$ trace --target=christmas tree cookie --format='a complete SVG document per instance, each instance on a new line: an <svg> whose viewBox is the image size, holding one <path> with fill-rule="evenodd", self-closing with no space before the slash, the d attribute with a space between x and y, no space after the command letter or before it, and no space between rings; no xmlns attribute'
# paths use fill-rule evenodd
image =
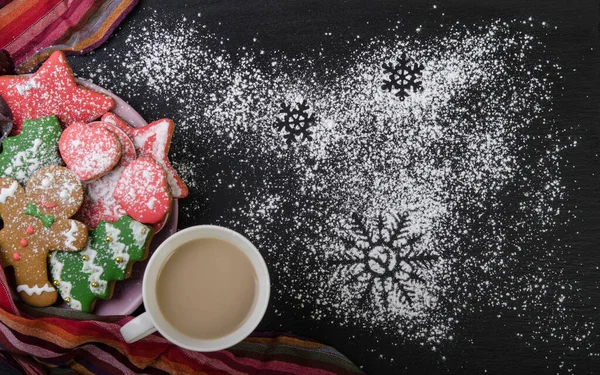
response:
<svg viewBox="0 0 600 375"><path fill-rule="evenodd" d="M123 280L129 277L134 262L146 259L149 245L153 236L152 228L134 220L128 216L124 216L114 223L103 221L95 229L90 231L87 246L83 251L76 253L70 253L62 251L55 251L50 254L49 263L53 284L58 290L62 298L71 308L88 312L93 310L96 299L109 299L112 295L115 281Z"/></svg>
<svg viewBox="0 0 600 375"><path fill-rule="evenodd" d="M62 131L58 118L54 116L50 116L34 120L27 120L23 122L23 128L21 133L17 136L7 138L2 142L3 149L0 155L0 177L10 177L16 179L20 184L24 185L33 173L45 166L50 165L58 165L62 163L59 153L58 144Z"/></svg>

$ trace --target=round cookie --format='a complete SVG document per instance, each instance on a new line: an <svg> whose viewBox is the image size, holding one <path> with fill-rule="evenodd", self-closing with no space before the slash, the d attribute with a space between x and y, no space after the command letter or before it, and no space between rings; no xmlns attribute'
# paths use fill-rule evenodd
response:
<svg viewBox="0 0 600 375"><path fill-rule="evenodd" d="M96 179L106 174L118 164L121 157L121 144L115 134L110 131L100 127L94 127L81 123L74 123L64 130L59 141L59 151L68 168L74 172L80 180L87 181Z"/></svg>
<svg viewBox="0 0 600 375"><path fill-rule="evenodd" d="M68 218L77 211L82 201L83 190L75 175L64 167L56 166L47 166L34 173L29 180L25 189L20 186L17 180L10 178L0 178L0 214L5 225L0 232L0 259L4 267L13 266L18 292L23 301L31 305L40 307L52 305L57 300L57 292L48 279L46 262L48 253L52 250L79 251L86 246L88 232L87 227L80 222Z"/></svg>
<svg viewBox="0 0 600 375"><path fill-rule="evenodd" d="M134 219L147 224L154 224L160 222L165 219L171 208L172 198L170 191L166 173L154 159L147 157L142 157L129 164L124 170L120 177L114 192L114 198L127 212Z"/></svg>

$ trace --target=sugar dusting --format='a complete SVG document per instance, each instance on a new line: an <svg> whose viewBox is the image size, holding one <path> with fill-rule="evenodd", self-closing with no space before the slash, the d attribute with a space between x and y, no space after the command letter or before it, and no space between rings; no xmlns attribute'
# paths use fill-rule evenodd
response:
<svg viewBox="0 0 600 375"><path fill-rule="evenodd" d="M561 359L574 350L589 348L593 322L587 321L576 327L567 325L572 313L566 306L577 299L578 289L549 264L561 256L554 231L570 217L560 210L566 194L559 175L565 149L577 143L555 128L552 119L552 97L561 78L561 66L544 58L544 45L513 22L493 21L484 25L448 27L441 37L383 38L366 42L341 63L323 61L313 54L292 58L277 54L270 56L244 50L232 57L218 46L226 42L207 32L198 20L158 21L158 17L139 26L134 25L125 43L127 50L112 51L113 65L92 61L80 74L117 93L143 100L143 111L154 112L161 97L176 125L175 137L193 138L195 144L181 142L171 150L174 164L196 196L222 198L231 192L236 198L226 202L218 223L245 233L263 251L274 277L273 297L281 309L301 311L303 319L381 330L399 339L417 342L437 351L453 339L468 317L493 310L499 322L507 315L527 322L518 338L534 348L553 339L563 341L566 353L555 353ZM424 66L421 91L413 92L403 101L381 88L386 77L381 66L405 55ZM288 144L275 128L281 104L294 105L306 101L316 119L311 140Z"/></svg>

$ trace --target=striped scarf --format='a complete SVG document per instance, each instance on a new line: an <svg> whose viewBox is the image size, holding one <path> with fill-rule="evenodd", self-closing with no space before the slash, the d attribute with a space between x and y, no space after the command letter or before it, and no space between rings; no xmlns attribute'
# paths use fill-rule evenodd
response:
<svg viewBox="0 0 600 375"><path fill-rule="evenodd" d="M96 48L103 43L137 3L137 0L0 0L0 49L6 49L11 55L20 74L32 71L54 51L59 49L69 53L86 53Z"/></svg>
<svg viewBox="0 0 600 375"><path fill-rule="evenodd" d="M125 343L120 334L120 328L133 318L123 316L101 317L78 311L53 307L45 308L33 308L13 301L4 271L0 270L0 374L67 374L72 373L95 374L197 374L330 375L334 374L357 375L363 372L333 348L305 339L289 335L265 334L255 334L230 349L209 353L202 353L185 350L170 343L157 333L132 344Z"/></svg>

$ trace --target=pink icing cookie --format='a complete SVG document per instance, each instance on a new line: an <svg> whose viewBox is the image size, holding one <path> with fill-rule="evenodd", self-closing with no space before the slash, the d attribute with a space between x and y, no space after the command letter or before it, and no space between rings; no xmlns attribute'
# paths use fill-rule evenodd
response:
<svg viewBox="0 0 600 375"><path fill-rule="evenodd" d="M119 204L124 208L128 215L143 223L152 224L162 222L168 214L171 207L172 197L170 192L166 173L156 161L148 157L141 157L134 161L124 168L123 172L120 177L114 192L114 197Z"/></svg>
<svg viewBox="0 0 600 375"><path fill-rule="evenodd" d="M116 167L105 175L97 179L86 184L85 188L86 192L83 204L76 217L87 225L92 228L96 228L101 221L115 222L120 218L128 214L117 202L113 196L116 185L125 167L135 160L137 156L133 143L124 131L114 125L104 122L93 122L88 125L94 128L99 128L107 130L113 133L118 139L121 145L121 158Z"/></svg>
<svg viewBox="0 0 600 375"><path fill-rule="evenodd" d="M165 170L171 191L174 198L185 198L188 194L188 188L171 165L168 156L171 140L174 130L174 125L173 121L166 119L158 120L139 128L133 128L113 113L109 112L102 116L102 121L112 123L127 133L134 143L139 157L147 156L152 158L159 163L161 167Z"/></svg>
<svg viewBox="0 0 600 375"><path fill-rule="evenodd" d="M101 127L94 127L81 123L74 123L64 130L59 141L59 151L68 168L73 171L80 180L85 181L93 180L106 174L118 164L121 157L121 145L117 136L113 133Z"/></svg>
<svg viewBox="0 0 600 375"><path fill-rule="evenodd" d="M114 104L113 99L107 96L77 85L75 79L64 55L61 51L55 51L44 63L37 72L29 76L20 75L12 76L0 76L0 95L6 102L12 111L14 123L11 135L20 134L22 122L29 119L36 119L53 115L58 117L63 126L67 126L75 122L86 122L93 121L112 108Z"/></svg>

